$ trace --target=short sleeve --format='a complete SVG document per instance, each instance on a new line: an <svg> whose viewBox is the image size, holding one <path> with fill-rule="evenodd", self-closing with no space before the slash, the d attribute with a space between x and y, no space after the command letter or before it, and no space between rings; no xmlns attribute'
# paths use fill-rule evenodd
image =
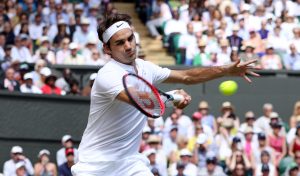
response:
<svg viewBox="0 0 300 176"><path fill-rule="evenodd" d="M171 70L167 68L163 68L159 66L152 63L153 62L146 61L145 64L146 64L145 67L149 69L149 70L152 74L152 82L153 84L157 84L162 82L168 78L171 72Z"/></svg>

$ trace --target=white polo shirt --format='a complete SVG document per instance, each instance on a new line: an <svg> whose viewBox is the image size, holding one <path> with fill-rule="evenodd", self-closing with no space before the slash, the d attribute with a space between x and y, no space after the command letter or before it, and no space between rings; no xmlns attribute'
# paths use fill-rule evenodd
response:
<svg viewBox="0 0 300 176"><path fill-rule="evenodd" d="M133 66L126 65L113 60L112 60L99 70L99 71L91 92L91 101L90 112L87 126L84 132L79 148L79 162L85 162L89 163L105 161L115 161L138 153L139 147L141 140L141 135L147 119L144 115L133 106L116 99L117 95L123 90L122 77L129 72L135 73ZM170 76L170 70L166 68L162 68L150 62L139 59L136 59L136 65L138 72L138 74L151 83L160 83Z"/></svg>

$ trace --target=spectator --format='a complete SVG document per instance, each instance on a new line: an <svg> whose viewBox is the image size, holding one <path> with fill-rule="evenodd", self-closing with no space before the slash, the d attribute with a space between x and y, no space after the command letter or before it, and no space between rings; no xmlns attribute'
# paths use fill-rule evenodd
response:
<svg viewBox="0 0 300 176"><path fill-rule="evenodd" d="M14 44L15 36L14 31L13 33L13 28L10 22L5 22L4 25L4 29L2 33L6 35L6 43L4 44L10 45Z"/></svg>
<svg viewBox="0 0 300 176"><path fill-rule="evenodd" d="M47 67L46 66L46 61L42 60L38 60L35 65L34 67L34 71L31 72L33 76L33 81L34 85L35 85L40 88L41 88L44 83L45 77L49 75L47 74L51 74L51 70Z"/></svg>
<svg viewBox="0 0 300 176"><path fill-rule="evenodd" d="M95 48L91 50L91 56L87 59L87 63L86 63L87 65L102 66L106 64L109 60L107 60L103 57L101 57L101 55L98 49Z"/></svg>
<svg viewBox="0 0 300 176"><path fill-rule="evenodd" d="M85 86L82 91L82 96L90 96L92 86L93 86L94 81L97 76L97 73L92 73L89 78L89 80L88 85Z"/></svg>
<svg viewBox="0 0 300 176"><path fill-rule="evenodd" d="M76 95L74 96L78 95L77 96L81 95L81 90L80 92L79 84L77 80L74 79L70 81L70 91L66 93L69 95Z"/></svg>
<svg viewBox="0 0 300 176"><path fill-rule="evenodd" d="M254 111L249 111L245 113L245 122L242 124L241 125L239 129L239 132L244 133L247 127L251 127L252 128L254 133L255 133L259 132L259 128L258 130L255 125L254 126L256 118L254 113L252 112Z"/></svg>
<svg viewBox="0 0 300 176"><path fill-rule="evenodd" d="M142 140L141 140L139 152L141 153L146 150L150 148L150 147L147 142L151 133L151 129L149 128L148 124L146 124L142 132Z"/></svg>
<svg viewBox="0 0 300 176"><path fill-rule="evenodd" d="M218 52L217 56L219 61L219 65L225 65L231 63L230 55L231 49L227 46L229 46L228 40L226 39L222 39L220 42L221 51L219 52Z"/></svg>
<svg viewBox="0 0 300 176"><path fill-rule="evenodd" d="M166 169L161 167L163 166L158 164L160 163L155 162L157 161L156 158L156 153L155 149L148 149L144 151L143 154L147 157L150 162L150 167L149 165L150 170L156 169L158 170L158 174L162 176L167 176L166 173L162 173L165 172Z"/></svg>
<svg viewBox="0 0 300 176"><path fill-rule="evenodd" d="M179 47L183 50L185 50L185 65L190 65L191 67L193 60L193 53L197 48L197 39L195 35L194 34L194 28L192 23L188 23L187 26L187 32L186 34L182 34L179 39L179 44L178 42Z"/></svg>
<svg viewBox="0 0 300 176"><path fill-rule="evenodd" d="M16 175L16 172L21 172L22 174L22 171L16 171L20 168L24 166L25 168L25 173L29 175L33 175L34 174L34 170L32 165L29 159L23 154L23 150L22 147L18 146L13 146L11 149L11 159L5 162L3 168L3 174L6 176L11 176Z"/></svg>
<svg viewBox="0 0 300 176"><path fill-rule="evenodd" d="M232 31L233 31L231 36L227 37L228 40L230 45L231 49L234 47L238 48L238 51L242 50L241 49L242 44L243 40L242 38L238 36L238 33L240 29L239 30L239 26L235 25L234 25L232 29Z"/></svg>
<svg viewBox="0 0 300 176"><path fill-rule="evenodd" d="M29 33L30 37L33 41L34 43L39 39L42 37L43 29L43 28L45 25L42 21L42 14L36 14L34 18L34 22L29 25Z"/></svg>
<svg viewBox="0 0 300 176"><path fill-rule="evenodd" d="M23 93L29 93L42 94L42 92L37 86L33 85L33 74L31 73L26 73L23 78L24 82L20 87L20 91Z"/></svg>
<svg viewBox="0 0 300 176"><path fill-rule="evenodd" d="M294 106L294 108L292 116L290 118L290 128L292 128L296 127L296 126L300 121L300 101L297 101Z"/></svg>
<svg viewBox="0 0 300 176"><path fill-rule="evenodd" d="M273 46L269 45L266 48L266 55L264 55L261 59L261 67L264 69L278 70L283 68L282 64L281 59L278 55L274 53L274 49Z"/></svg>
<svg viewBox="0 0 300 176"><path fill-rule="evenodd" d="M206 162L206 167L201 168L198 173L198 176L225 176L225 175L222 168L221 167L217 165L217 158L212 154L211 154L207 157Z"/></svg>
<svg viewBox="0 0 300 176"><path fill-rule="evenodd" d="M268 173L268 176L275 175L276 175L276 168L272 163L270 157L270 153L269 153L266 151L262 151L261 154L261 163L257 165L255 172L255 176L264 176L264 174Z"/></svg>
<svg viewBox="0 0 300 176"><path fill-rule="evenodd" d="M57 173L56 165L49 160L50 152L46 149L44 149L40 151L38 155L38 161L34 166L34 174L35 176L39 176L50 175L55 176L59 175Z"/></svg>
<svg viewBox="0 0 300 176"><path fill-rule="evenodd" d="M157 27L163 26L161 25L166 21L170 20L172 17L172 15L168 5L163 1L165 0L157 0L157 9L154 10L155 13L154 14L153 19L149 20L146 24L147 27L149 31L151 36L159 40L163 39L162 38L162 37L157 30Z"/></svg>
<svg viewBox="0 0 300 176"><path fill-rule="evenodd" d="M74 78L75 79L73 75L73 73L69 68L65 68L63 71L63 76L57 79L55 83L55 86L59 87L62 90L66 92L69 92L71 88L70 87L71 82Z"/></svg>
<svg viewBox="0 0 300 176"><path fill-rule="evenodd" d="M82 50L82 54L86 61L93 60L91 59L92 55L92 50L98 50L97 43L98 45L98 40L95 38L91 38L89 39L88 39L87 43Z"/></svg>
<svg viewBox="0 0 300 176"><path fill-rule="evenodd" d="M221 114L221 116L217 118L217 122L219 125L224 127L224 125L229 128L229 127L234 129L235 130L239 129L240 124L239 117L238 118L235 114L235 111L233 105L228 101L222 103ZM226 126L229 124L234 125L232 126ZM235 131L234 133L236 133Z"/></svg>
<svg viewBox="0 0 300 176"><path fill-rule="evenodd" d="M60 176L72 176L71 169L71 167L75 164L74 159L74 149L72 148L66 148L65 151L65 156L67 160L66 162L65 162L61 165L60 165L58 169L59 173Z"/></svg>
<svg viewBox="0 0 300 176"><path fill-rule="evenodd" d="M200 101L198 107L198 111L202 114L201 123L206 125L210 127L213 131L215 134L217 130L217 126L216 121L213 115L209 113L210 108L208 102L204 101Z"/></svg>
<svg viewBox="0 0 300 176"><path fill-rule="evenodd" d="M68 161L67 160L66 154L67 148L72 148L74 153L74 162L76 163L78 160L78 151L77 149L73 147L73 141L71 136L69 135L64 135L61 140L62 142L63 147L59 150L58 150L56 154L57 166L59 166Z"/></svg>
<svg viewBox="0 0 300 176"><path fill-rule="evenodd" d="M177 143L176 142L178 138L178 127L176 126L171 126L169 129L169 134L168 136L164 138L163 143L163 149L166 154L167 158L171 159L172 154L178 149Z"/></svg>
<svg viewBox="0 0 300 176"><path fill-rule="evenodd" d="M1 63L1 68L4 72L5 71L10 67L13 65L12 60L11 54L11 50L13 46L11 45L6 45L4 48L5 55L4 55L3 59L0 63ZM17 60L16 62L18 62Z"/></svg>
<svg viewBox="0 0 300 176"><path fill-rule="evenodd" d="M293 44L291 44L290 47L290 52L285 54L283 58L285 68L288 70L300 70L300 55L298 51L296 50L296 46Z"/></svg>
<svg viewBox="0 0 300 176"><path fill-rule="evenodd" d="M257 163L255 164L261 163L261 155L263 151L267 151L270 155L271 159L270 160L271 163L275 163L275 159L274 155L275 156L272 148L268 145L267 141L267 137L266 137L265 133L258 133L257 137L258 139L258 145L256 149L256 150L253 151L254 162L252 163Z"/></svg>
<svg viewBox="0 0 300 176"><path fill-rule="evenodd" d="M20 90L20 86L18 81L16 81L15 76L15 70L12 68L8 68L5 73L5 77L2 81L1 79L0 85L0 89L8 90L9 92L18 91Z"/></svg>
<svg viewBox="0 0 300 176"><path fill-rule="evenodd" d="M293 162L289 164L288 168L287 168L285 173L284 176L298 176L299 174L299 166L295 163Z"/></svg>
<svg viewBox="0 0 300 176"><path fill-rule="evenodd" d="M276 51L285 52L287 49L288 44L286 39L282 31L280 26L274 28L274 32L269 34L267 40L266 39L266 43L271 44L272 44L272 45Z"/></svg>
<svg viewBox="0 0 300 176"><path fill-rule="evenodd" d="M15 39L15 46L13 46L11 50L11 54L13 61L26 62L30 63L32 62L32 58L31 54L29 50L26 46L26 44L27 36L25 36L23 35L21 39L21 36L16 36Z"/></svg>
<svg viewBox="0 0 300 176"><path fill-rule="evenodd" d="M55 54L51 51L49 51L47 47L40 47L39 49L33 57L33 59L36 63L37 60L43 60L45 61L47 66L50 66L55 63L55 59L54 61L55 58L51 57Z"/></svg>
<svg viewBox="0 0 300 176"><path fill-rule="evenodd" d="M258 33L260 36L262 40L267 39L268 38L269 30L267 28L267 21L266 20L262 20L261 24L261 28L258 32Z"/></svg>
<svg viewBox="0 0 300 176"><path fill-rule="evenodd" d="M235 171L238 164L242 164L243 165L246 172L246 173L252 173L252 166L250 160L247 158L246 153L243 153L242 150L238 150L234 152L233 151L228 167L230 172L233 173ZM249 174L251 175L253 174Z"/></svg>
<svg viewBox="0 0 300 176"><path fill-rule="evenodd" d="M18 176L27 176L28 174L27 175L26 170L25 163L22 161L18 161L20 162L16 163L16 170L15 175Z"/></svg>
<svg viewBox="0 0 300 176"><path fill-rule="evenodd" d="M165 129L167 135L169 131L169 130L174 127L176 127L178 130L178 135L182 136L186 136L187 134L187 129L184 129L185 127L179 123L179 117L177 113L173 112L166 120ZM171 120L171 123L167 123L167 120Z"/></svg>
<svg viewBox="0 0 300 176"><path fill-rule="evenodd" d="M247 157L249 161L252 161L253 160L252 156L255 149L256 148L255 143L253 128L249 126L245 129L244 133L243 148L244 153Z"/></svg>
<svg viewBox="0 0 300 176"><path fill-rule="evenodd" d="M275 166L277 167L279 164L282 158L287 154L287 150L286 141L285 137L280 135L279 133L282 127L282 123L280 122L276 122L278 123L275 123L271 126L273 130L273 133L268 136L267 141L269 142L270 148L271 146L274 150L275 158Z"/></svg>
<svg viewBox="0 0 300 176"><path fill-rule="evenodd" d="M56 54L56 63L59 64L63 64L65 61L65 59L71 57L70 51L69 49L70 39L68 38L63 38L60 44L61 45L59 49Z"/></svg>
<svg viewBox="0 0 300 176"><path fill-rule="evenodd" d="M73 36L72 42L73 41L75 43L80 44L79 48L81 49L88 43L88 39L93 38L97 38L97 34L93 33L95 32L89 29L90 22L89 19L85 18L82 18L80 24L80 29L76 30Z"/></svg>
<svg viewBox="0 0 300 176"><path fill-rule="evenodd" d="M189 150L185 149L181 149L183 150L180 150L180 161L185 167L183 171L184 176L185 175L192 176L196 176L197 174L197 169L196 165L195 165L191 162L192 154ZM173 176L177 176L178 174L177 167L177 163L174 163L169 166L169 175Z"/></svg>
<svg viewBox="0 0 300 176"><path fill-rule="evenodd" d="M4 50L6 45L5 42L6 44L6 38L5 34L1 33L0 34L0 62L4 60L5 52Z"/></svg>
<svg viewBox="0 0 300 176"><path fill-rule="evenodd" d="M246 175L246 168L244 164L238 163L234 169L232 173L232 176L242 176Z"/></svg>
<svg viewBox="0 0 300 176"><path fill-rule="evenodd" d="M50 74L50 75L46 77L45 82L45 83L41 88L43 94L50 94L63 95L63 94L62 90L58 87L55 86L55 82L57 79L57 78L54 74Z"/></svg>
<svg viewBox="0 0 300 176"><path fill-rule="evenodd" d="M196 142L195 147L193 151L194 158L194 162L197 163L197 167L200 169L205 167L206 165L206 160L208 156L207 155L211 153L214 153L215 155L214 150L213 152L210 146L212 146L209 144L208 137L205 133L204 134L203 132L199 134L196 140Z"/></svg>
<svg viewBox="0 0 300 176"><path fill-rule="evenodd" d="M53 48L50 42L49 37L45 36L43 36L39 39L40 43L40 46L38 50L36 51L35 55L39 56L38 55L40 54L40 50L43 48L47 48L48 49L46 57L49 63L54 64L56 64L56 60L55 55L52 49L53 49Z"/></svg>
<svg viewBox="0 0 300 176"><path fill-rule="evenodd" d="M202 40L198 41L198 43L199 53L196 53L193 59L193 65L196 66L209 66L211 65L211 61L210 57L211 57L210 53L209 53L205 51L206 45L207 43L203 40Z"/></svg>
<svg viewBox="0 0 300 176"><path fill-rule="evenodd" d="M77 43L71 43L69 46L70 52L70 56L66 58L65 57L64 64L75 65L81 65L85 64L85 61L82 55L78 53L78 51L79 47Z"/></svg>
<svg viewBox="0 0 300 176"><path fill-rule="evenodd" d="M300 151L300 125L297 125L296 128L295 137L289 145L289 153L288 153L291 157L295 157L295 153L298 151Z"/></svg>
<svg viewBox="0 0 300 176"><path fill-rule="evenodd" d="M58 31L55 37L54 36L53 44L55 48L58 48L61 43L65 38L70 39L70 36L68 32L69 31L67 27L67 23L62 19L61 18L58 22L57 27L57 31Z"/></svg>
<svg viewBox="0 0 300 176"><path fill-rule="evenodd" d="M299 47L300 43L300 27L295 28L293 29L293 33L294 37L292 39L290 43L295 45L297 51L300 52L300 45Z"/></svg>
<svg viewBox="0 0 300 176"><path fill-rule="evenodd" d="M273 105L269 103L265 103L263 106L263 115L256 120L254 126L255 126L262 132L266 133L270 127L270 118L271 114L273 111Z"/></svg>
<svg viewBox="0 0 300 176"><path fill-rule="evenodd" d="M260 60L257 54L254 53L255 47L252 43L248 41L249 42L244 42L244 45L242 46L242 50L244 50L244 52L240 53L239 57L241 60L241 61L245 62L252 59L257 59L258 61L252 65L260 66L258 65L260 65L260 61L258 60Z"/></svg>
<svg viewBox="0 0 300 176"><path fill-rule="evenodd" d="M187 134L187 130L189 126L191 126L192 123L191 118L184 114L183 109L175 108L174 111L177 115L178 117L178 124L184 128L180 129L181 131L182 129L182 133L180 132L182 134ZM166 129L169 125L170 127L171 122L171 118L167 118L165 122L165 127Z"/></svg>

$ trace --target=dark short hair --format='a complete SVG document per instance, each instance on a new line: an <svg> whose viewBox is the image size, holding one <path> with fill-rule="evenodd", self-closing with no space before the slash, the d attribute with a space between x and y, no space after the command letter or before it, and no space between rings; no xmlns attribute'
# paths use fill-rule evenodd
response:
<svg viewBox="0 0 300 176"><path fill-rule="evenodd" d="M118 13L116 14L110 15L105 18L104 19L100 25L98 27L97 31L99 40L101 40L104 44L102 36L106 29L108 29L110 26L119 21L125 21L131 25L131 17L128 15L126 14L122 14ZM109 41L108 42L109 44Z"/></svg>

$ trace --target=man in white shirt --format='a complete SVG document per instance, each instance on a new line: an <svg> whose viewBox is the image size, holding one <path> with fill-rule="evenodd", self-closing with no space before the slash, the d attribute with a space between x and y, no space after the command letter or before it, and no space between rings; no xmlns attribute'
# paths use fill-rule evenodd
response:
<svg viewBox="0 0 300 176"><path fill-rule="evenodd" d="M61 141L63 146L62 148L58 150L56 154L57 166L59 166L65 163L66 161L67 163L66 153L65 155L66 148L73 148L74 152L74 162L76 163L78 160L78 150L75 148L73 146L72 136L68 135L65 135L63 136Z"/></svg>
<svg viewBox="0 0 300 176"><path fill-rule="evenodd" d="M226 66L209 68L195 68L187 70L181 70L177 71L166 68L162 68L150 62L136 58L136 44L133 31L130 26L131 21L129 16L124 14L116 14L106 18L100 26L98 30L99 39L103 42L103 46L105 53L111 56L112 60L100 69L93 85L91 93L91 104L87 127L84 132L79 148L79 162L72 167L72 172L74 176L83 175L103 175L108 176L112 175L133 176L152 176L151 172L147 166L149 162L146 157L138 153L141 141L142 131L147 121L147 117L135 108L125 92L122 82L122 77L128 73L136 73L153 84L162 82L169 83L175 83L194 84L210 80L227 75L237 76L242 74L246 80L251 81L245 74L258 75L248 70L249 64L255 62L254 60L241 64L238 62ZM180 94L184 97L176 106L183 108L188 105L191 100L190 96L182 90L176 90L175 94Z"/></svg>
<svg viewBox="0 0 300 176"><path fill-rule="evenodd" d="M4 176L16 176L16 169L18 168L17 165L19 162L23 162L24 165L22 166L25 166L26 173L29 175L33 175L34 174L34 170L32 164L29 159L24 156L22 147L18 146L13 146L11 150L11 159L5 162L3 168L3 172Z"/></svg>
<svg viewBox="0 0 300 176"><path fill-rule="evenodd" d="M42 23L42 15L40 14L36 14L34 22L35 23L29 24L29 35L31 39L35 41L36 40L42 37L43 33L43 28L45 25L46 24Z"/></svg>
<svg viewBox="0 0 300 176"><path fill-rule="evenodd" d="M24 82L20 87L20 91L23 93L29 93L42 94L42 91L37 86L33 85L33 74L31 73L26 73L23 78Z"/></svg>
<svg viewBox="0 0 300 176"><path fill-rule="evenodd" d="M273 105L269 103L267 103L263 105L263 116L259 117L255 122L254 126L257 127L258 130L264 132L264 133L268 132L270 127L269 122L270 124L270 118L271 114L273 111Z"/></svg>
<svg viewBox="0 0 300 176"><path fill-rule="evenodd" d="M26 62L31 63L32 61L32 56L29 50L26 46L25 44L27 40L27 38L25 36L21 38L22 37L19 36L15 37L15 46L12 47L11 51L12 61Z"/></svg>

